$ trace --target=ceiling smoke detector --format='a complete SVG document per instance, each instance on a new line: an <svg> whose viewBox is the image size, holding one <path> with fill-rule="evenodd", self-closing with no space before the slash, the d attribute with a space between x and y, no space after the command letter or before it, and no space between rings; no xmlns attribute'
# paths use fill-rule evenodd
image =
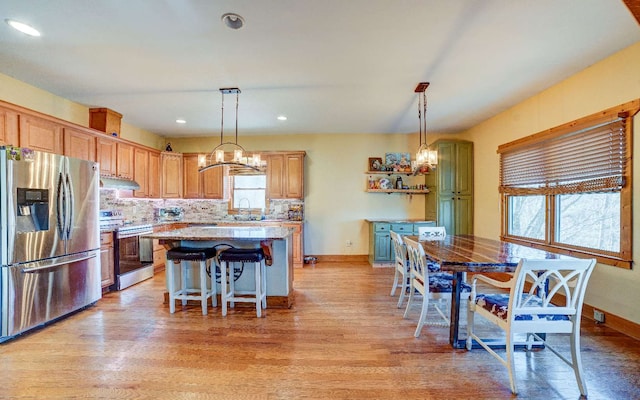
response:
<svg viewBox="0 0 640 400"><path fill-rule="evenodd" d="M227 27L231 28L232 29L237 30L243 27L244 25L244 18L239 15L235 13L226 13L222 15L221 19Z"/></svg>

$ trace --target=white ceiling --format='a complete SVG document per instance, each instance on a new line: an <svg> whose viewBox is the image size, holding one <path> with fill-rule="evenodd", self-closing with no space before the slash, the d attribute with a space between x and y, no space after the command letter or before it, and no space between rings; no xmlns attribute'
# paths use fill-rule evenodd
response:
<svg viewBox="0 0 640 400"><path fill-rule="evenodd" d="M239 135L282 133L405 133L418 131L416 83L428 80L428 131L455 132L466 129L494 115L626 47L640 40L640 26L621 0L215 0L1 0L0 17L24 21L41 31L42 37L33 38L13 30L8 24L0 23L0 73L91 107L107 107L123 114L125 122L164 136L198 136L220 134L221 98L219 87L240 87ZM226 28L219 18L228 11L244 16L246 27L236 31ZM225 96L225 134L234 132L234 96ZM175 124L176 117L188 120L186 125ZM289 118L283 122L276 119L281 113Z"/></svg>

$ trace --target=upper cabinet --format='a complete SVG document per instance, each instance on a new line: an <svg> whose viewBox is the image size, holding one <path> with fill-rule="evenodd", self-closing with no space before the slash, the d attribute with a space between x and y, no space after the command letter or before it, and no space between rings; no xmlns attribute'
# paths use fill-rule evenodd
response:
<svg viewBox="0 0 640 400"><path fill-rule="evenodd" d="M135 197L144 198L149 197L148 190L148 182L149 152L145 149L135 147L134 150L134 173L133 178L139 185L141 189L133 191L133 196Z"/></svg>
<svg viewBox="0 0 640 400"><path fill-rule="evenodd" d="M199 158L202 154L183 154L183 166L184 170L183 181L183 198L226 199L226 195L224 183L224 167L217 167L208 169L203 172L199 172Z"/></svg>
<svg viewBox="0 0 640 400"><path fill-rule="evenodd" d="M63 129L62 125L50 120L30 115L22 114L19 117L19 142L20 147L27 147L35 150L59 154L63 154Z"/></svg>
<svg viewBox="0 0 640 400"><path fill-rule="evenodd" d="M89 111L90 115L89 126L94 129L104 132L110 136L116 137L120 137L121 123L122 115L112 110L105 108L91 108Z"/></svg>
<svg viewBox="0 0 640 400"><path fill-rule="evenodd" d="M160 152L149 151L148 176L148 184L147 191L148 197L153 198L161 198L160 181Z"/></svg>
<svg viewBox="0 0 640 400"><path fill-rule="evenodd" d="M165 152L161 152L161 198L182 198L183 166L182 153Z"/></svg>
<svg viewBox="0 0 640 400"><path fill-rule="evenodd" d="M117 164L116 162L117 175L119 178L128 179L133 179L134 173L134 146L124 143L118 142L117 145Z"/></svg>
<svg viewBox="0 0 640 400"><path fill-rule="evenodd" d="M19 142L18 135L18 114L13 111L0 108L0 145L11 145L18 146Z"/></svg>
<svg viewBox="0 0 640 400"><path fill-rule="evenodd" d="M97 137L97 161L100 166L100 175L107 176L117 176L117 142L105 136L105 137Z"/></svg>
<svg viewBox="0 0 640 400"><path fill-rule="evenodd" d="M284 153L272 153L266 154L267 166L267 198L272 199L302 199L304 196L304 160L305 152L288 152Z"/></svg>
<svg viewBox="0 0 640 400"><path fill-rule="evenodd" d="M78 129L64 127L64 155L85 160L96 161L96 144L97 140L95 136L91 135Z"/></svg>

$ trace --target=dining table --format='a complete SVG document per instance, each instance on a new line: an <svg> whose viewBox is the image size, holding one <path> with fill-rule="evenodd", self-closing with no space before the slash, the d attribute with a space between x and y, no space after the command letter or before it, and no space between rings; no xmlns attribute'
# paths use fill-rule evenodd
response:
<svg viewBox="0 0 640 400"><path fill-rule="evenodd" d="M409 235L405 237L419 242L424 250L426 257L430 262L438 264L442 272L451 272L453 276L450 323L449 341L452 347L456 349L466 348L466 339L458 339L461 296L461 283L466 273L514 272L520 260L524 258L533 259L555 259L564 258L571 259L572 257L509 242L481 237L473 235L448 235L443 238L432 240L419 240L418 236Z"/></svg>

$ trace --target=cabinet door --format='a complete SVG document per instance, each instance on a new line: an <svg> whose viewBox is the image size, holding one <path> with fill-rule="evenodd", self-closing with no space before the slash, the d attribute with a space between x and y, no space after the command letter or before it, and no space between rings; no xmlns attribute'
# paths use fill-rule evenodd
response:
<svg viewBox="0 0 640 400"><path fill-rule="evenodd" d="M374 238L375 254L374 261L391 261L391 248L390 233L376 233Z"/></svg>
<svg viewBox="0 0 640 400"><path fill-rule="evenodd" d="M447 235L453 235L457 234L456 229L456 214L455 212L456 208L455 201L456 201L455 197L451 195L445 196L439 196L437 207L438 207L437 216L438 214L437 225L440 226L444 226L446 230Z"/></svg>
<svg viewBox="0 0 640 400"><path fill-rule="evenodd" d="M116 165L117 163L117 143L107 137L97 137L97 161L100 165L100 175L109 176L117 176L117 171Z"/></svg>
<svg viewBox="0 0 640 400"><path fill-rule="evenodd" d="M201 198L201 179L200 174L198 171L199 168L198 163L198 155L183 155L183 194L184 198ZM217 167L211 169L219 169Z"/></svg>
<svg viewBox="0 0 640 400"><path fill-rule="evenodd" d="M455 234L459 235L464 234L473 234L473 203L472 196L458 196L455 201L455 223L456 227Z"/></svg>
<svg viewBox="0 0 640 400"><path fill-rule="evenodd" d="M32 116L21 114L19 117L19 132L20 146L30 148L35 150L58 154L63 154L63 131L62 126L54 122L44 119Z"/></svg>
<svg viewBox="0 0 640 400"><path fill-rule="evenodd" d="M456 143L445 142L438 145L438 166L436 172L438 175L438 191L440 195L445 195L454 194L456 190Z"/></svg>
<svg viewBox="0 0 640 400"><path fill-rule="evenodd" d="M286 198L297 198L302 199L304 196L303 189L304 183L303 176L304 166L303 168L304 158L302 154L288 154L286 157Z"/></svg>
<svg viewBox="0 0 640 400"><path fill-rule="evenodd" d="M278 199L285 198L285 159L284 154L272 154L267 157L267 186L266 190L268 199Z"/></svg>
<svg viewBox="0 0 640 400"><path fill-rule="evenodd" d="M150 151L148 155L149 156L148 173L147 175L148 179L148 185L147 189L148 197L153 198L160 198L160 154L155 152Z"/></svg>
<svg viewBox="0 0 640 400"><path fill-rule="evenodd" d="M140 189L133 192L134 197L142 198L146 198L148 195L148 170L149 164L148 151L144 149L135 147L134 152L134 174L133 179L140 185Z"/></svg>
<svg viewBox="0 0 640 400"><path fill-rule="evenodd" d="M101 245L100 255L101 259L101 285L103 288L111 285L115 282L114 263L113 233L103 233L100 235Z"/></svg>
<svg viewBox="0 0 640 400"><path fill-rule="evenodd" d="M202 180L203 197L209 199L226 199L225 193L224 176L224 167L214 167L216 168L211 168L199 174Z"/></svg>
<svg viewBox="0 0 640 400"><path fill-rule="evenodd" d="M304 262L303 237L303 233L302 224L282 224L283 227L291 228L294 230L292 235L293 261L295 267L302 267Z"/></svg>
<svg viewBox="0 0 640 400"><path fill-rule="evenodd" d="M8 110L0 109L0 145L10 145L17 146L19 145L18 134L18 113Z"/></svg>
<svg viewBox="0 0 640 400"><path fill-rule="evenodd" d="M64 155L85 160L96 161L96 137L81 131L70 128L64 128Z"/></svg>
<svg viewBox="0 0 640 400"><path fill-rule="evenodd" d="M128 179L133 179L134 173L134 147L131 145L123 143L117 143L117 162L116 166L117 170L117 176L121 178Z"/></svg>
<svg viewBox="0 0 640 400"><path fill-rule="evenodd" d="M458 143L456 150L456 194L467 196L473 195L473 143Z"/></svg>
<svg viewBox="0 0 640 400"><path fill-rule="evenodd" d="M182 196L183 165L182 160L182 154L176 153L163 152L161 155L161 192L162 198L181 198Z"/></svg>

